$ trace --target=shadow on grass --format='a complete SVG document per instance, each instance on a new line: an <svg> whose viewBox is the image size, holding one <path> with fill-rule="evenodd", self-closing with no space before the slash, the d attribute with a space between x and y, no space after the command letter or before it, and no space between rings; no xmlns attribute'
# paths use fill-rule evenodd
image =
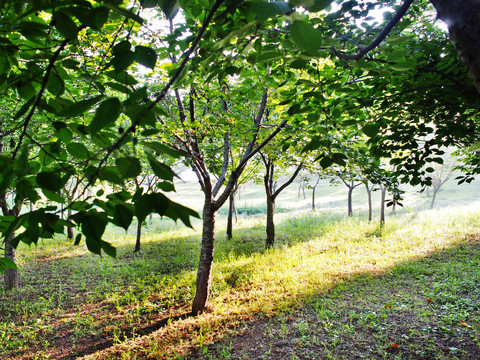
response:
<svg viewBox="0 0 480 360"><path fill-rule="evenodd" d="M369 272L350 273L339 277L339 282L319 292L290 300L290 306L273 314L258 315L238 327L238 332L206 347L196 347L185 355L185 359L385 359L480 359L480 236L469 236L459 245L412 260L402 262L376 275Z"/></svg>
<svg viewBox="0 0 480 360"><path fill-rule="evenodd" d="M33 354L49 355L51 359L82 356L156 332L171 323L180 323L186 319L192 296L199 251L199 235L168 237L144 243L142 253L133 255L133 243L118 245L119 260L97 258L89 255L33 264L27 269L28 283L8 296L0 294L0 314L6 323L24 324L11 327L4 335L23 339L23 348L10 348L0 351L0 356L25 356ZM264 251L264 226L255 226L237 230L232 241L224 241L224 231L218 232L212 303L215 309L225 308L217 315L203 315L197 318L199 323L180 328L177 332L192 334L190 346L202 344L197 335L203 332L201 322L210 319L222 329L228 328L230 323L243 324L243 318L259 318L255 314L274 315L277 309L284 309L305 304L313 304L332 288L336 293L341 286L336 283L370 272L384 272L388 266L378 270L369 258L352 268L346 267L348 247L342 248L342 238L332 243L330 239L318 244L308 242L335 227L344 216L334 215L318 222L311 217L277 221L279 236L276 250ZM317 269L324 269L325 280L315 278ZM307 257L315 257L317 268L310 268ZM271 293L260 287L271 283L274 288ZM370 244L354 239L359 249ZM285 272L276 269L285 262ZM285 328L296 323L292 320L285 323ZM337 261L336 267L328 268L328 264ZM225 334L217 330L217 339ZM360 279L344 284L356 284Z"/></svg>

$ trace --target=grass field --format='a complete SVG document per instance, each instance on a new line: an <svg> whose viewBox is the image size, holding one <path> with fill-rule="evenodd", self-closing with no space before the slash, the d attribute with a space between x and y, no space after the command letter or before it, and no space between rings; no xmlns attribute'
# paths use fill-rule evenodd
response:
<svg viewBox="0 0 480 360"><path fill-rule="evenodd" d="M88 253L84 246L74 247L63 239L42 242L36 247L21 247L18 252L21 269L19 287L10 293L0 292L0 359L7 359L405 359L480 359L480 240L477 188L475 184L459 188L451 184L438 194L438 205L451 205L441 209L428 210L428 199L413 192L406 197L406 207L388 216L385 227L379 228L377 221L369 223L365 220L364 191L355 190L355 217L345 218L346 191L343 187L329 188L325 182L318 191L317 212L310 211L309 199L298 199L295 184L277 202L277 245L267 252L264 247L264 216L261 189L251 184L242 189L237 205L242 214L235 226L233 240L225 241L225 217L221 209L218 221L213 285L209 311L196 317L189 317L199 253L199 221L194 222L195 230L156 217L145 226L141 253L133 254L134 234L110 227L106 238L118 248L118 259L102 258ZM201 199L197 186L189 182L178 185L176 200L198 209Z"/></svg>

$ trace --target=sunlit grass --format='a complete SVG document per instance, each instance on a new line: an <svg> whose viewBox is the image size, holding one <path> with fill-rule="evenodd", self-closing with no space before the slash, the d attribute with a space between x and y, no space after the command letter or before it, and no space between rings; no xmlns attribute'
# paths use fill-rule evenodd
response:
<svg viewBox="0 0 480 360"><path fill-rule="evenodd" d="M0 338L11 340L0 347L0 357L29 352L39 357L50 354L52 345L61 340L69 345L72 353L87 354L94 350L87 348L106 341L109 348L89 356L96 359L141 358L183 358L194 347L202 349L212 342L239 331L251 320L278 316L293 311L324 296L332 289L364 275L378 275L388 273L392 268L469 241L471 235L478 233L479 215L473 210L453 208L418 213L404 210L389 218L382 229L377 222L366 223L364 213L348 219L338 212L302 212L277 214L277 241L274 249L265 251L264 216L241 217L235 226L233 240L225 240L224 217L218 218L213 284L209 311L199 316L190 318L174 318L188 312L194 293L195 277L200 245L199 235L200 223L196 221L194 231L168 220L154 219L144 230L141 253L134 254L134 231L127 233L118 229L108 229L107 237L118 249L118 260L88 254L84 246L76 247L62 239L42 242L38 247L20 248L21 282L19 288L10 294L0 293Z"/></svg>

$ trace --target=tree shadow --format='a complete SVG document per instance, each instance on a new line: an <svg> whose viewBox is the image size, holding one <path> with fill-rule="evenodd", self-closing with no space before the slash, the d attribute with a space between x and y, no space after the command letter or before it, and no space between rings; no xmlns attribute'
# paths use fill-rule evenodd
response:
<svg viewBox="0 0 480 360"><path fill-rule="evenodd" d="M480 259L480 235L470 235L459 245L414 259L405 261L377 274L363 271L339 274L336 283L313 294L307 293L291 301L291 306L268 316L257 316L238 326L237 331L205 348L192 348L186 359L247 359L368 359L480 359Z"/></svg>

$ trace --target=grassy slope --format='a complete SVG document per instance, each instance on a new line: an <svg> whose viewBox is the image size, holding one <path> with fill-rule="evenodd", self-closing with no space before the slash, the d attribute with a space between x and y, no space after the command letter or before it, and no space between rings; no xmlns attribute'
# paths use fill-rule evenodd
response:
<svg viewBox="0 0 480 360"><path fill-rule="evenodd" d="M109 237L119 249L119 260L102 259L87 253L83 247L73 248L61 241L45 243L36 248L20 249L22 270L20 287L10 294L0 293L0 358L74 358L100 351L88 358L192 358L202 356L208 358L317 358L314 354L335 358L353 358L354 353L367 358L466 358L478 350L480 279L477 235L479 215L473 210L451 209L419 213L406 210L388 220L385 228L380 232L376 224L363 222L364 214L351 219L343 218L343 203L341 211L284 213L277 216L278 240L275 250L265 252L263 248L264 230L262 216L241 218L232 241L224 241L223 218L219 220L211 311L195 318L184 318L192 298L199 245L197 232L157 219L146 228L142 254L133 255L133 237L116 229L109 230ZM250 200L244 190L244 206L261 197L258 192L252 191ZM199 200L191 187L190 200L194 206ZM244 331L242 338L231 337ZM333 199L336 195L336 191L329 191ZM252 348L256 349L254 353L244 352ZM338 190L338 198L345 194Z"/></svg>

